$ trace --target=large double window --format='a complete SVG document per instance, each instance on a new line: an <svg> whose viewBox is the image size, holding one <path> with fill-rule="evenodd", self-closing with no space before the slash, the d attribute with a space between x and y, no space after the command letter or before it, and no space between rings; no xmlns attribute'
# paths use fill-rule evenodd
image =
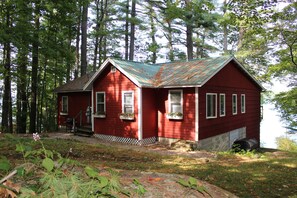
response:
<svg viewBox="0 0 297 198"><path fill-rule="evenodd" d="M134 95L133 91L124 91L122 94L122 113L130 113L130 114L134 113Z"/></svg>
<svg viewBox="0 0 297 198"><path fill-rule="evenodd" d="M215 93L207 93L206 96L206 118L216 118L217 116L217 94Z"/></svg>

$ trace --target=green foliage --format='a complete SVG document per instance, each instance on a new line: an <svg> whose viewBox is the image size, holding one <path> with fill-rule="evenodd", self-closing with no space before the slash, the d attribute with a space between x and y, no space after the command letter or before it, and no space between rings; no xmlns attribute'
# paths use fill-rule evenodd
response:
<svg viewBox="0 0 297 198"><path fill-rule="evenodd" d="M4 156L0 156L0 171L4 171L7 172L11 169L11 165L8 159Z"/></svg>
<svg viewBox="0 0 297 198"><path fill-rule="evenodd" d="M195 190L203 194L206 193L207 193L207 189L203 186L198 184L198 180L192 177L188 177L190 178L187 180L179 179L177 182L181 185L188 188Z"/></svg>
<svg viewBox="0 0 297 198"><path fill-rule="evenodd" d="M280 137L276 138L276 140L277 148L281 150L292 152L297 152L297 142L294 141L288 138L284 137Z"/></svg>
<svg viewBox="0 0 297 198"><path fill-rule="evenodd" d="M136 193L141 196L145 194L146 191L147 193L147 191L144 187L140 182L139 180L135 179L133 181L134 186L135 184L136 186Z"/></svg>
<svg viewBox="0 0 297 198"><path fill-rule="evenodd" d="M289 127L293 128L297 128L297 86L289 91L280 93L275 95L273 102L275 103L276 107L281 114L281 118L288 123Z"/></svg>

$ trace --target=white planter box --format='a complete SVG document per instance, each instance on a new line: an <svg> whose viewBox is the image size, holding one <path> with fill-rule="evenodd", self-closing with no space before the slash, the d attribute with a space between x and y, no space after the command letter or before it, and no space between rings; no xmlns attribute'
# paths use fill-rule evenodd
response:
<svg viewBox="0 0 297 198"><path fill-rule="evenodd" d="M166 115L167 119L176 120L182 120L183 119L183 115Z"/></svg>
<svg viewBox="0 0 297 198"><path fill-rule="evenodd" d="M120 115L120 117L119 118L123 120L134 120L134 117L132 117Z"/></svg>
<svg viewBox="0 0 297 198"><path fill-rule="evenodd" d="M60 112L60 115L64 116L68 115L68 112Z"/></svg>
<svg viewBox="0 0 297 198"><path fill-rule="evenodd" d="M104 114L97 114L99 115L95 114L94 117L95 118L106 118L106 115Z"/></svg>

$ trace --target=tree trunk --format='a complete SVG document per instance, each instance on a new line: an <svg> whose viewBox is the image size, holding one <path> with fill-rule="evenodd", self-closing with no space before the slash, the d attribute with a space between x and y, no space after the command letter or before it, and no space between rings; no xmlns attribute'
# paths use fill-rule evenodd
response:
<svg viewBox="0 0 297 198"><path fill-rule="evenodd" d="M27 78L26 80L27 75L27 71L28 57L27 59L28 54L27 50L24 48L20 48L18 54L17 83L17 117L16 122L17 130L16 128L17 133L26 133L27 125L26 127L27 117L27 104L28 106L27 93L26 89L27 87Z"/></svg>
<svg viewBox="0 0 297 198"><path fill-rule="evenodd" d="M134 56L135 40L135 26L136 10L136 0L132 0L131 13L131 17L132 21L131 22L130 39L130 45L129 60L133 61L134 60Z"/></svg>
<svg viewBox="0 0 297 198"><path fill-rule="evenodd" d="M87 70L87 28L88 10L88 3L86 2L84 2L82 10L82 17L81 30L82 34L81 45L81 76L85 75Z"/></svg>
<svg viewBox="0 0 297 198"><path fill-rule="evenodd" d="M126 5L126 14L125 29L125 60L128 60L129 54L129 20L128 22L129 18L129 0L127 0Z"/></svg>
<svg viewBox="0 0 297 198"><path fill-rule="evenodd" d="M4 51L3 55L4 63L4 73L3 71L4 77L4 84L2 108L2 116L1 131L4 132L12 133L13 131L12 118L12 108L11 87L11 48L10 41L5 39L4 44ZM6 30L10 29L11 25L9 7L6 14L6 19L4 19L6 23Z"/></svg>
<svg viewBox="0 0 297 198"><path fill-rule="evenodd" d="M156 28L154 22L154 15L155 15L152 4L150 2L149 9L149 14L151 30L151 34L152 50L151 48L152 54L152 63L156 63L157 57L157 44L155 36L156 32Z"/></svg>
<svg viewBox="0 0 297 198"><path fill-rule="evenodd" d="M80 65L80 61L79 54L80 56L79 50L80 38L80 34L81 18L81 6L79 6L79 13L77 26L76 33L76 49L75 47L76 51L75 53L76 57L76 67L74 73L74 77L75 79L78 78L79 71Z"/></svg>
<svg viewBox="0 0 297 198"><path fill-rule="evenodd" d="M228 34L227 29L227 25L224 21L223 28L223 48L224 54L227 54L228 52L228 45L227 40ZM226 12L227 6L227 0L224 0L223 7L223 14L227 13Z"/></svg>
<svg viewBox="0 0 297 198"><path fill-rule="evenodd" d="M187 54L188 60L192 60L193 58L193 42L192 37L193 33L192 16L193 18L192 13L192 11L191 10L186 14L185 18L186 16L186 40ZM188 6L189 2L190 4L189 0L185 0L185 5Z"/></svg>
<svg viewBox="0 0 297 198"><path fill-rule="evenodd" d="M31 100L30 104L31 108L30 113L30 123L29 132L31 133L35 133L36 131L37 103L37 93L38 75L39 55L39 37L40 21L40 17L39 2L38 2L35 8L35 20L34 18L35 23L34 38L32 46L32 65L31 84Z"/></svg>

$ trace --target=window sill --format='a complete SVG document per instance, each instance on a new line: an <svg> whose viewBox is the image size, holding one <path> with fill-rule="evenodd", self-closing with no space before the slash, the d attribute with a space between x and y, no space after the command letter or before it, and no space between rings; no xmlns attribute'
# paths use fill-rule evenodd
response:
<svg viewBox="0 0 297 198"><path fill-rule="evenodd" d="M120 116L119 118L122 120L131 120L129 121L134 120L134 117Z"/></svg>
<svg viewBox="0 0 297 198"><path fill-rule="evenodd" d="M172 120L182 120L183 118L183 116L171 115L166 115L167 119Z"/></svg>
<svg viewBox="0 0 297 198"><path fill-rule="evenodd" d="M95 119L96 118L106 118L106 115L104 114L100 114L98 115L93 115Z"/></svg>
<svg viewBox="0 0 297 198"><path fill-rule="evenodd" d="M68 115L68 112L60 112L60 115L64 116Z"/></svg>

